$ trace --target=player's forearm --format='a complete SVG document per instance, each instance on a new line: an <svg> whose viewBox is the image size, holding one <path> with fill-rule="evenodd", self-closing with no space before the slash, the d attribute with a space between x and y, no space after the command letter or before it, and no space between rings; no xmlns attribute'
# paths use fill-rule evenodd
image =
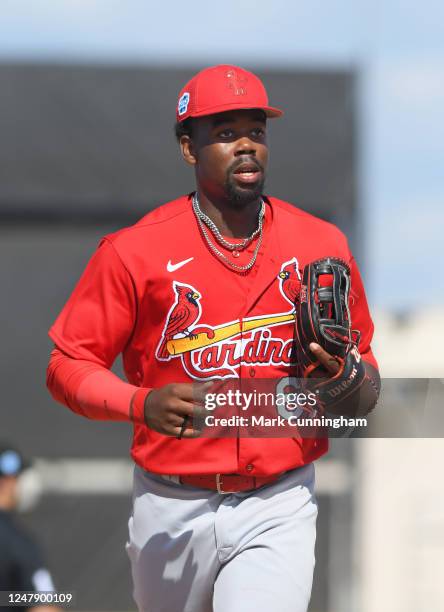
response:
<svg viewBox="0 0 444 612"><path fill-rule="evenodd" d="M47 386L54 399L68 407L73 411L85 417L97 420L106 420L144 422L144 400L150 389L137 387L123 381L109 370L91 361L75 359L70 357L57 348L52 351L47 370Z"/></svg>

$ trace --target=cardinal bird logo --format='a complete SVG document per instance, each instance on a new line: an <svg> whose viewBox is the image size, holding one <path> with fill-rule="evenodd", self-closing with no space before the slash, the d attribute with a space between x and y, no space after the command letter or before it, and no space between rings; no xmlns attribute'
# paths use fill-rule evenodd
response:
<svg viewBox="0 0 444 612"><path fill-rule="evenodd" d="M235 96L243 95L247 94L246 84L248 79L245 75L239 73L234 69L229 69L226 73L226 77L228 82L228 86L233 92Z"/></svg>
<svg viewBox="0 0 444 612"><path fill-rule="evenodd" d="M297 258L295 257L282 265L281 270L278 276L280 280L280 285L281 291L284 296L291 304L294 309L299 296L301 281L301 275Z"/></svg>
<svg viewBox="0 0 444 612"><path fill-rule="evenodd" d="M201 296L193 287L179 283L175 281L172 286L176 296L175 301L168 314L164 330L156 354L157 358L161 360L169 360L171 356L167 349L167 342L176 337L187 337L191 339L195 336L189 330L191 326L195 325L201 314L201 307L198 301Z"/></svg>

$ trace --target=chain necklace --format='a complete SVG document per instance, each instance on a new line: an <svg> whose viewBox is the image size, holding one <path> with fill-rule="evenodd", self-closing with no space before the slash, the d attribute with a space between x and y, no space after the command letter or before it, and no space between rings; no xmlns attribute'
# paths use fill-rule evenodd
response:
<svg viewBox="0 0 444 612"><path fill-rule="evenodd" d="M223 253L216 246L211 240L204 222L200 215L207 217L199 208L197 198L197 194L194 194L192 200L194 211L202 233L210 249L217 257L221 259L223 263L238 273L247 273L255 264L260 247L262 243L263 233L263 220L265 209L265 204L263 200L259 216L258 229L247 240L251 241L254 237L254 235L259 235L258 240L251 259L246 265L240 266L234 263ZM216 237L219 235L223 239L218 229L213 222L210 220L215 229L214 233Z"/></svg>
<svg viewBox="0 0 444 612"><path fill-rule="evenodd" d="M193 197L193 208L196 215L213 233L218 243L228 250L233 251L241 251L247 248L248 245L259 235L262 230L262 225L265 208L264 200L261 203L261 208L259 212L258 226L250 236L244 239L239 243L231 243L224 238L215 224L200 208L197 193Z"/></svg>

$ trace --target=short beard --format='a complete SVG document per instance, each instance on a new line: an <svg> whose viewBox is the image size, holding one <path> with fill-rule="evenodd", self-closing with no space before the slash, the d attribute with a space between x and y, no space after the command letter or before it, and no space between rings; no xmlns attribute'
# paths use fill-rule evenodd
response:
<svg viewBox="0 0 444 612"><path fill-rule="evenodd" d="M257 183L248 188L241 188L231 179L232 175L230 171L228 171L224 187L225 192L229 201L234 208L242 208L258 200L262 194L265 182L265 177L262 172L262 179Z"/></svg>

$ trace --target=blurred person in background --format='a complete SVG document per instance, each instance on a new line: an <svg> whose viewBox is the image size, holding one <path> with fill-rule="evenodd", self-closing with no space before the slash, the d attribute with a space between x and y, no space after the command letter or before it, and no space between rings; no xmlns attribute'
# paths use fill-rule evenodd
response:
<svg viewBox="0 0 444 612"><path fill-rule="evenodd" d="M0 591L11 593L21 592L55 591L51 575L46 566L39 546L18 521L15 514L19 501L19 476L30 465L18 450L8 443L0 443ZM38 605L28 609L44 612L48 610L55 611L56 607L47 605ZM14 610L17 606L0 606L0 611Z"/></svg>

